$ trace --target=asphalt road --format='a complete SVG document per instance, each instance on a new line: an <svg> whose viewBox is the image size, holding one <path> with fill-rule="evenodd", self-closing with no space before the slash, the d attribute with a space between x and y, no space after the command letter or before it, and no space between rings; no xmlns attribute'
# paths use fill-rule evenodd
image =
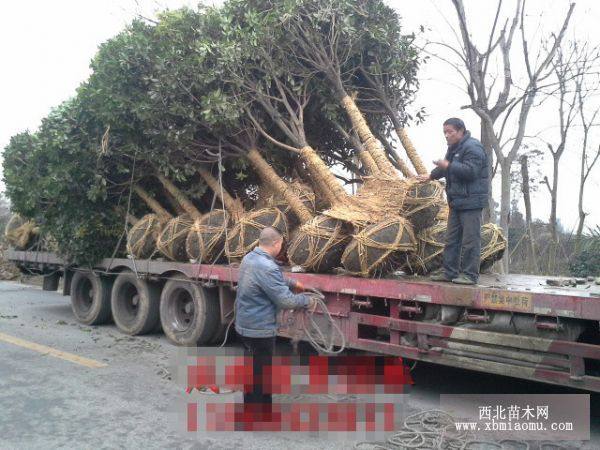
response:
<svg viewBox="0 0 600 450"><path fill-rule="evenodd" d="M130 337L120 334L114 325L91 327L76 323L70 308L69 298L54 292L44 292L37 287L0 281L0 448L16 449L31 448L144 448L227 449L231 448L260 449L265 448L292 449L352 448L354 443L302 435L293 436L268 433L232 433L215 437L201 433L185 433L184 402L199 398L200 394L185 394L183 385L176 380L173 366L181 349L173 346L161 335ZM541 384L433 365L418 364L413 372L415 384L407 398L408 412L438 408L440 394L449 393L572 393L576 391ZM588 442L571 442L565 448L600 449L600 398L595 394L592 398L592 440ZM530 449L540 448L535 442Z"/></svg>

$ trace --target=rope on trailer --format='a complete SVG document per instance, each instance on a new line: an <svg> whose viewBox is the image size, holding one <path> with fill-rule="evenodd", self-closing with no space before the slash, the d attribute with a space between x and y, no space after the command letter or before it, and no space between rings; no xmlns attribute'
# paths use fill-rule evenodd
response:
<svg viewBox="0 0 600 450"><path fill-rule="evenodd" d="M324 296L319 292L314 292L310 295L316 300L316 305L312 311L308 309L301 312L303 320L303 327L304 335L307 337L308 341L319 354L327 354L331 355L340 354L346 348L346 338L339 326L333 318L324 301ZM330 332L327 339L325 334L321 328L314 319L314 314L317 308L320 308L329 325ZM334 348L335 334L339 335L341 343L336 351Z"/></svg>

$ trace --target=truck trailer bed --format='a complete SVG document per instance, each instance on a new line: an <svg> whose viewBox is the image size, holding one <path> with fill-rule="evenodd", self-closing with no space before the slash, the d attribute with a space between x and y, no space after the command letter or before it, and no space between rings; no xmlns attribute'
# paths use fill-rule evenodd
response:
<svg viewBox="0 0 600 450"><path fill-rule="evenodd" d="M288 272L288 276L325 293L328 310L342 330L347 347L481 371L529 379L600 392L600 286L589 282L573 287L554 287L547 284L547 277L519 275L482 275L478 286L461 286L450 283L432 282L422 277L404 276L382 279L367 279L342 275L299 273ZM69 292L69 275L78 270L92 270L107 277L116 276L124 270L131 270L141 278L156 282L178 276L200 284L205 289L218 289L222 321L227 318L235 296L230 288L237 283L238 271L235 265L208 265L157 260L105 259L94 268L69 266L55 254L40 252L8 251L6 256L22 268L51 276L64 275L64 294ZM303 339L300 322L286 312L279 332L281 336ZM51 285L56 289L59 283L56 279Z"/></svg>

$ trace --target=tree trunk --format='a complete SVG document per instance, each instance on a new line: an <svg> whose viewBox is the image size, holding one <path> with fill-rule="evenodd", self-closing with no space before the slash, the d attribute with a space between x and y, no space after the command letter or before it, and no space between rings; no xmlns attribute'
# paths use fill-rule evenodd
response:
<svg viewBox="0 0 600 450"><path fill-rule="evenodd" d="M172 218L172 215L158 203L155 199L151 197L149 193L139 186L134 184L133 188L136 193L147 205L153 212L162 218L168 219Z"/></svg>
<svg viewBox="0 0 600 450"><path fill-rule="evenodd" d="M484 222L491 222L496 223L495 203L494 201L492 188L493 170L494 152L492 146L490 135L489 133L494 131L489 129L488 125L482 119L481 124L481 142L487 155L488 161L488 207L484 209L483 215Z"/></svg>
<svg viewBox="0 0 600 450"><path fill-rule="evenodd" d="M532 229L532 213L529 182L528 163L528 157L525 155L520 158L522 181L522 190L525 206L526 229L528 244L527 248L528 252L528 268L530 273L538 273L537 256L535 246L535 241Z"/></svg>
<svg viewBox="0 0 600 450"><path fill-rule="evenodd" d="M575 237L575 254L577 255L581 250L581 237L583 234L583 225L585 222L585 218L586 214L583 208L583 192L585 188L586 175L585 171L585 167L587 144L587 129L584 128L583 148L583 152L581 156L581 168L579 176L579 198L577 203L577 207L579 214L579 221L577 224L577 234Z"/></svg>
<svg viewBox="0 0 600 450"><path fill-rule="evenodd" d="M575 255L579 254L581 250L581 244L583 232L584 225L586 214L583 209L583 199L585 183L585 174L584 158L582 155L582 161L580 182L579 186L578 201L578 213L579 217L576 235L575 248Z"/></svg>
<svg viewBox="0 0 600 450"><path fill-rule="evenodd" d="M353 127L357 132L366 149L371 155L384 175L392 177L397 177L394 167L388 159L383 149L381 144L375 137L369 127L364 117L353 99L345 92L340 101L342 105L349 117Z"/></svg>
<svg viewBox="0 0 600 450"><path fill-rule="evenodd" d="M364 167L366 172L370 175L377 175L380 171L377 164L373 158L370 153L363 149L357 149L357 154L360 161Z"/></svg>
<svg viewBox="0 0 600 450"><path fill-rule="evenodd" d="M202 214L185 195L169 180L161 174L157 172L156 176L165 188L174 198L181 206L185 211L188 214L194 219L200 218Z"/></svg>
<svg viewBox="0 0 600 450"><path fill-rule="evenodd" d="M127 222L132 226L140 220L138 218L131 214L127 213L126 216Z"/></svg>
<svg viewBox="0 0 600 450"><path fill-rule="evenodd" d="M504 235L508 238L510 213L511 197L511 180L510 173L511 161L504 159L501 165L501 194L500 217L500 226ZM505 274L509 272L509 259L510 251L505 251L502 261L501 266Z"/></svg>
<svg viewBox="0 0 600 450"><path fill-rule="evenodd" d="M165 196L167 200L170 205L175 211L177 215L181 215L185 213L186 212L182 207L170 193L169 191L165 189L164 192Z"/></svg>
<svg viewBox="0 0 600 450"><path fill-rule="evenodd" d="M333 204L340 204L347 203L348 199L348 195L324 162L316 152L310 146L304 146L300 151L301 156L306 163L309 171L320 186L324 193L328 196L328 200Z"/></svg>
<svg viewBox="0 0 600 450"><path fill-rule="evenodd" d="M382 138L378 140L383 146L389 159L398 169L402 173L404 177L409 178L415 177L415 175L409 167L407 163L400 157L390 143Z"/></svg>
<svg viewBox="0 0 600 450"><path fill-rule="evenodd" d="M413 166L418 174L427 174L429 173L425 166L412 142L409 137L404 127L400 127L394 122L395 130L403 147L405 150L407 155Z"/></svg>
<svg viewBox="0 0 600 450"><path fill-rule="evenodd" d="M553 178L552 185L550 189L551 203L549 226L551 237L548 259L548 273L552 275L556 273L559 241L557 226L557 194L558 186L559 164L559 159L553 152Z"/></svg>
<svg viewBox="0 0 600 450"><path fill-rule="evenodd" d="M271 186L272 189L283 197L289 204L291 209L302 223L307 222L313 217L309 210L298 196L290 189L290 185L283 181L279 176L260 154L257 149L253 148L248 151L247 157L250 161L262 180Z"/></svg>
<svg viewBox="0 0 600 450"><path fill-rule="evenodd" d="M202 167L198 167L197 171L202 178L207 184L208 186L221 201L225 210L227 210L232 216L237 217L243 213L243 207L240 201L231 196L224 188L222 189L218 180L207 170Z"/></svg>
<svg viewBox="0 0 600 450"><path fill-rule="evenodd" d="M316 197L316 202L318 206L318 209L325 209L332 206L330 199L331 196L327 194L319 183L315 182L315 177L312 173L308 168L308 163L306 168L301 164L296 164L295 168L301 180L312 186L314 192ZM303 161L301 158L299 161Z"/></svg>

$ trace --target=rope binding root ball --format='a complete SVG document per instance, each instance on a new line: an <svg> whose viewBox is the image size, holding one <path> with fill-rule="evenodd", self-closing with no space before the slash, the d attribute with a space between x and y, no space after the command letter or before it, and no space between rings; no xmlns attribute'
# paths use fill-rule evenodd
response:
<svg viewBox="0 0 600 450"><path fill-rule="evenodd" d="M433 272L441 267L443 262L443 253L446 241L447 221L439 221L433 225L423 230L417 234L417 252L409 257L407 264L404 268L407 272L412 273L425 274Z"/></svg>
<svg viewBox="0 0 600 450"><path fill-rule="evenodd" d="M34 238L40 231L33 221L29 221L17 214L14 214L9 220L5 228L5 238L7 242L17 250L25 250L34 244Z"/></svg>
<svg viewBox="0 0 600 450"><path fill-rule="evenodd" d="M216 209L195 220L186 239L186 248L187 254L190 260L203 263L212 264L224 262L224 250L226 235L226 230L229 225L230 220L230 216L228 212L222 209Z"/></svg>
<svg viewBox="0 0 600 450"><path fill-rule="evenodd" d="M293 265L299 266L308 271L321 272L327 272L339 266L343 251L350 239L346 229L346 225L342 221L321 215L315 217L297 229L294 237L291 241L288 251L288 258Z"/></svg>
<svg viewBox="0 0 600 450"><path fill-rule="evenodd" d="M237 222L228 233L225 248L226 255L231 260L236 261L240 260L257 245L260 233L265 227L273 227L280 231L286 240L288 236L287 220L278 208L266 208L249 212L241 216Z"/></svg>
<svg viewBox="0 0 600 450"><path fill-rule="evenodd" d="M503 233L501 228L497 225L492 223L487 223L482 226L481 233L481 271L489 270L495 262L499 261L503 256L507 246L507 240Z"/></svg>
<svg viewBox="0 0 600 450"><path fill-rule="evenodd" d="M171 260L176 261L186 261L187 259L186 242L187 236L193 224L193 220L189 214L183 214L169 220L159 236L157 243L157 249L165 256Z"/></svg>
<svg viewBox="0 0 600 450"><path fill-rule="evenodd" d="M147 214L135 223L129 231L127 237L127 252L135 258L144 259L150 258L156 251L156 242L166 222L160 218L157 214Z"/></svg>
<svg viewBox="0 0 600 450"><path fill-rule="evenodd" d="M411 224L405 218L398 217L390 217L383 221L366 227L353 236L352 240L345 250L342 256L342 263L345 269L352 274L367 277L379 274L383 274L404 264L408 255L416 251L416 241Z"/></svg>
<svg viewBox="0 0 600 450"><path fill-rule="evenodd" d="M437 181L422 182L415 182L408 188L404 202L402 212L402 216L407 218L412 224L416 233L424 229L429 227L434 224L443 204L443 185Z"/></svg>

